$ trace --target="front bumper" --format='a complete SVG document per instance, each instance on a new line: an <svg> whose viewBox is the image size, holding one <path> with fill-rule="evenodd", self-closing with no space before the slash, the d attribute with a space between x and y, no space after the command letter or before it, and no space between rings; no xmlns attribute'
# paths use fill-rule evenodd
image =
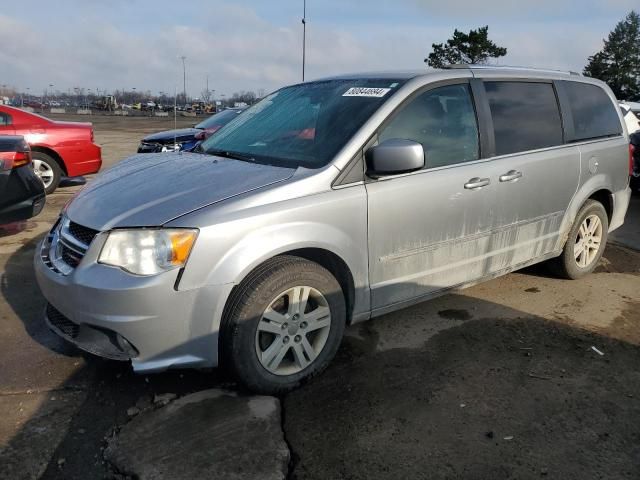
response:
<svg viewBox="0 0 640 480"><path fill-rule="evenodd" d="M117 268L98 264L96 259L107 235L98 234L77 267L65 275L54 269L43 258L41 251L47 251L47 237L37 249L34 261L37 281L44 296L50 304L46 318L53 331L82 349L101 356L121 360L131 360L134 370L141 372L159 371L177 367L212 367L218 364L218 330L221 307L232 286L210 286L184 291L176 290L179 271L175 270L149 277L131 275Z"/></svg>
<svg viewBox="0 0 640 480"><path fill-rule="evenodd" d="M74 177L97 173L100 169L102 165L102 154L100 145L89 143L78 146L69 146L59 147L55 150L63 160L67 176Z"/></svg>

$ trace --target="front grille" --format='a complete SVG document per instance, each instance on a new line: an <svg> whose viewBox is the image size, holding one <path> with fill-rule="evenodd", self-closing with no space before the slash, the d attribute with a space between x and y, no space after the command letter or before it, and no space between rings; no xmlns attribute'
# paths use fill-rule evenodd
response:
<svg viewBox="0 0 640 480"><path fill-rule="evenodd" d="M99 231L71 222L67 217L62 217L54 226L43 244L41 252L41 256L45 264L53 270L64 275L70 274L73 270L79 266L89 247Z"/></svg>
<svg viewBox="0 0 640 480"><path fill-rule="evenodd" d="M50 304L47 304L46 313L48 319L52 326L58 329L61 333L70 338L73 339L77 338L79 333L79 326L68 319L54 307Z"/></svg>
<svg viewBox="0 0 640 480"><path fill-rule="evenodd" d="M75 238L88 246L99 232L96 230L91 229L70 221L68 228L70 234Z"/></svg>
<svg viewBox="0 0 640 480"><path fill-rule="evenodd" d="M162 145L158 143L153 143L143 142L139 145L138 152L139 153L157 153L162 151Z"/></svg>
<svg viewBox="0 0 640 480"><path fill-rule="evenodd" d="M69 248L63 244L61 250L61 258L65 263L71 267L76 268L79 264L83 257L83 255L80 255Z"/></svg>

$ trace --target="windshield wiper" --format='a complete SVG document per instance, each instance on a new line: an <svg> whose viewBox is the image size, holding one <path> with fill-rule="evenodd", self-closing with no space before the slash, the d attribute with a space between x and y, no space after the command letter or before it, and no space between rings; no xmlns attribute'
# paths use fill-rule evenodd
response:
<svg viewBox="0 0 640 480"><path fill-rule="evenodd" d="M248 155L237 152L230 151L226 150L208 150L203 153L217 156L244 161L251 162L255 163L255 158Z"/></svg>

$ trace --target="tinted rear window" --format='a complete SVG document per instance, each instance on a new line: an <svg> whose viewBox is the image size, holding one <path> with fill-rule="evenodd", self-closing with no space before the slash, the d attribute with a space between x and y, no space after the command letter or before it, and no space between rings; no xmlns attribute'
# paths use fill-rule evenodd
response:
<svg viewBox="0 0 640 480"><path fill-rule="evenodd" d="M485 86L490 106L495 134L496 154L501 155L532 150L559 145L563 144L563 138L560 114L553 86L548 83L508 82L486 82Z"/></svg>
<svg viewBox="0 0 640 480"><path fill-rule="evenodd" d="M603 89L596 85L574 82L564 82L569 101L574 125L574 141L599 138L621 134L622 128L615 106Z"/></svg>

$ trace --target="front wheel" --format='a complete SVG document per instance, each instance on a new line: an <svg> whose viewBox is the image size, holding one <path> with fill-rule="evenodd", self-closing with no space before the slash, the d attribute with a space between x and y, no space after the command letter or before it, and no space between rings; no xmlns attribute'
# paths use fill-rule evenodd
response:
<svg viewBox="0 0 640 480"><path fill-rule="evenodd" d="M561 255L553 260L551 265L555 273L562 277L570 279L578 279L590 273L594 270L604 251L608 234L608 216L602 204L593 200L588 200L579 211L573 226L570 232Z"/></svg>
<svg viewBox="0 0 640 480"><path fill-rule="evenodd" d="M346 311L344 296L339 283L328 271L318 264L298 257L280 256L270 260L256 270L238 287L225 314L222 329L223 366L229 366L243 385L253 391L270 394L282 393L297 387L303 382L324 370L337 351L345 328Z"/></svg>

